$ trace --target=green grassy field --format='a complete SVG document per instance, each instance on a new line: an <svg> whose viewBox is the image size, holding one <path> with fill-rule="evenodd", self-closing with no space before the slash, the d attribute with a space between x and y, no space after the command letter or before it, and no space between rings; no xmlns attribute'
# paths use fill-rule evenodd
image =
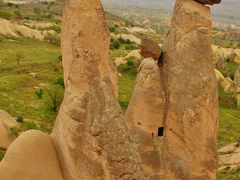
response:
<svg viewBox="0 0 240 180"><path fill-rule="evenodd" d="M22 131L30 129L39 129L45 132L50 133L52 129L57 113L52 111L49 107L48 96L49 89L52 93L57 86L59 93L63 95L63 88L61 84L62 73L61 61L59 60L60 52L60 47L33 39L21 38L1 38L0 45L0 108L8 112L13 116L23 120L17 127L12 129L12 133L17 134ZM236 141L240 139L240 111L235 108L220 107L220 125L218 143L219 148ZM119 101L125 113L135 86L136 72L136 67L130 64L119 68L119 77L118 81L119 87ZM239 178L239 171L238 171L227 174L219 174L217 179L224 180ZM16 56L20 52L22 57L21 56L20 64L17 63ZM43 94L41 98L36 94L42 89ZM4 154L4 150L0 150L0 160ZM117 50L111 54L118 54Z"/></svg>
<svg viewBox="0 0 240 180"><path fill-rule="evenodd" d="M58 58L60 54L60 47L52 45L46 42L42 42L37 40L24 38L15 38L13 39L5 39L4 41L0 41L0 109L3 109L10 113L13 117L23 118L24 122L19 124L21 128L13 130L14 132L23 130L39 128L45 132L50 132L55 119L56 113L49 110L48 103L48 91L57 86L57 79L62 76L62 69ZM42 88L43 94L40 99L35 92L38 91ZM18 53L21 53L21 58L19 66L16 59Z"/></svg>

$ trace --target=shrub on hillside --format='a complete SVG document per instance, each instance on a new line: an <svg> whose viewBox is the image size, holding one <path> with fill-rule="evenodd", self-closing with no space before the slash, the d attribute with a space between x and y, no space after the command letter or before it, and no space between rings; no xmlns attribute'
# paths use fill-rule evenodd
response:
<svg viewBox="0 0 240 180"><path fill-rule="evenodd" d="M17 51L15 54L15 58L17 62L18 66L19 66L21 61L22 61L25 56L22 51Z"/></svg>
<svg viewBox="0 0 240 180"><path fill-rule="evenodd" d="M5 10L1 10L0 8L0 16L1 18L10 20L13 16L13 14L12 13Z"/></svg>
<svg viewBox="0 0 240 180"><path fill-rule="evenodd" d="M61 77L56 78L55 83L57 85L59 85L64 88L65 87L64 83L64 79L61 75Z"/></svg>
<svg viewBox="0 0 240 180"><path fill-rule="evenodd" d="M119 40L115 39L110 43L110 48L111 50L115 49L119 49L121 46L121 42L120 44Z"/></svg>
<svg viewBox="0 0 240 180"><path fill-rule="evenodd" d="M16 119L17 122L19 123L23 123L24 122L24 118L22 116L18 116Z"/></svg>
<svg viewBox="0 0 240 180"><path fill-rule="evenodd" d="M46 37L45 35L45 40L51 43L51 44L58 45L59 46L61 42L61 40L60 36L57 35L59 34L55 34L47 33Z"/></svg>
<svg viewBox="0 0 240 180"><path fill-rule="evenodd" d="M234 94L230 93L226 93L223 88L219 87L219 101L220 107L229 108L237 108L237 100Z"/></svg>
<svg viewBox="0 0 240 180"><path fill-rule="evenodd" d="M57 25L52 25L52 26L44 28L39 28L39 30L44 31L54 30L55 32L60 33L61 31L61 27Z"/></svg>
<svg viewBox="0 0 240 180"><path fill-rule="evenodd" d="M109 31L111 32L115 32L116 31L116 27L115 26L111 26L110 28L109 26Z"/></svg>
<svg viewBox="0 0 240 180"><path fill-rule="evenodd" d="M59 55L58 58L59 61L62 61L62 55Z"/></svg>
<svg viewBox="0 0 240 180"><path fill-rule="evenodd" d="M47 106L48 107L50 111L57 113L59 109L62 101L63 99L63 89L58 87L59 86L56 86L51 89L47 90L47 98L46 102Z"/></svg>
<svg viewBox="0 0 240 180"><path fill-rule="evenodd" d="M134 44L130 44L132 45L126 45L125 48L127 50L134 50L139 49L138 45Z"/></svg>
<svg viewBox="0 0 240 180"><path fill-rule="evenodd" d="M121 74L121 72L130 74L135 75L137 75L137 65L136 65L134 60L132 58L128 58L127 61L127 63L122 65L118 67L118 70Z"/></svg>
<svg viewBox="0 0 240 180"><path fill-rule="evenodd" d="M39 89L35 91L35 93L38 98L38 99L42 99L43 95L44 94L43 89Z"/></svg>

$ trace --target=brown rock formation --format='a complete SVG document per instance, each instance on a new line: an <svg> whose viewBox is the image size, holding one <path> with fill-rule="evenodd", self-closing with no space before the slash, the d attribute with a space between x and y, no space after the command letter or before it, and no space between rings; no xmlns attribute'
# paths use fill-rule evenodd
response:
<svg viewBox="0 0 240 180"><path fill-rule="evenodd" d="M210 5L217 4L221 3L221 0L194 0L196 1L203 4L209 4Z"/></svg>
<svg viewBox="0 0 240 180"><path fill-rule="evenodd" d="M7 149L11 143L12 143L15 138L10 132L10 128L16 125L17 125L17 123L14 118L10 116L7 112L0 110L0 148Z"/></svg>
<svg viewBox="0 0 240 180"><path fill-rule="evenodd" d="M170 179L215 179L217 167L216 140L216 136L218 127L218 106L217 83L212 63L211 42L211 17L209 8L201 4L194 1L181 0L177 0L169 33L162 48L164 53L164 80L167 81L167 117L163 120L165 125L163 138L164 148L164 154L167 161L170 172L167 173Z"/></svg>
<svg viewBox="0 0 240 180"><path fill-rule="evenodd" d="M65 95L52 135L53 141L46 134L35 131L30 131L23 134L11 145L4 159L0 165L0 179L9 180L30 180L38 178L42 180L81 180L104 179L108 180L117 179L165 179L179 179L184 180L207 179L211 180L215 178L217 168L216 143L216 138L218 123L217 83L212 62L211 45L211 20L209 8L198 2L189 0L177 0L170 30L163 48L163 56L153 54L154 59L158 60L159 69L153 58L145 59L140 68L136 88L128 110L127 121L130 131L126 127L121 115L120 108L117 100L116 71L109 55L109 47L110 37L103 9L99 0L92 0L70 1L66 0L65 4L62 35L62 47L64 74L66 88ZM63 177L53 143L54 141L62 165ZM151 56L155 49L149 48Z"/></svg>
<svg viewBox="0 0 240 180"><path fill-rule="evenodd" d="M37 179L42 180L63 180L61 169L57 153L54 146L53 142L50 136L44 133L37 131L33 130L24 133L18 137L9 148L4 158L1 162L0 167L0 180L33 180Z"/></svg>
<svg viewBox="0 0 240 180"><path fill-rule="evenodd" d="M135 89L133 96L129 105L126 117L126 121L131 132L136 135L137 143L140 153L145 174L149 179L160 179L161 174L165 171L161 170L161 163L163 163L160 156L159 150L160 146L160 141L158 140L162 134L159 134L163 126L164 106L165 96L162 83L161 73L156 61L152 58L148 58L143 60L140 66Z"/></svg>
<svg viewBox="0 0 240 180"><path fill-rule="evenodd" d="M150 57L156 60L158 60L161 55L161 49L158 44L154 43L152 40L146 39L142 39L141 42L140 46L141 48L141 55L145 58L150 58Z"/></svg>
<svg viewBox="0 0 240 180"><path fill-rule="evenodd" d="M234 79L235 84L236 83L239 88L240 86L240 66L239 66L236 71L235 74Z"/></svg>
<svg viewBox="0 0 240 180"><path fill-rule="evenodd" d="M52 135L58 149L63 165L65 180L96 179L141 179L140 165L137 160L135 148L130 143L130 135L127 130L123 120L121 117L120 107L117 100L116 85L116 70L109 55L109 48L110 36L103 9L99 0L83 0L81 1L66 1L65 4L62 35L62 48L65 83L66 84L65 95Z"/></svg>

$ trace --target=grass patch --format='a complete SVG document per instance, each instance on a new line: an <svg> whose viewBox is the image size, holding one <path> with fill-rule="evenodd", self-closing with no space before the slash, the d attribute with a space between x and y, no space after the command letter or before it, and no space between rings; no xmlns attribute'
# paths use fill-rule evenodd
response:
<svg viewBox="0 0 240 180"><path fill-rule="evenodd" d="M230 77L233 81L235 74L235 73L239 65L237 63L230 61L226 61L223 68L219 68L218 70L225 76L223 77Z"/></svg>
<svg viewBox="0 0 240 180"><path fill-rule="evenodd" d="M16 133L31 129L39 129L45 132L51 132L56 116L56 112L49 111L48 106L46 102L48 98L47 93L47 89L50 89L56 85L55 78L63 76L62 68L58 60L60 54L60 50L59 46L56 46L49 43L27 38L14 38L15 41L10 41L0 42L0 109L7 110L13 117L22 117L25 121L13 130ZM24 58L20 61L19 66L15 58L15 54L19 51L24 53ZM43 94L40 99L36 94L36 90L43 89ZM63 87L59 85L59 89Z"/></svg>
<svg viewBox="0 0 240 180"><path fill-rule="evenodd" d="M218 141L218 147L220 148L225 146L231 143L236 142L240 139L240 111L237 109L224 108L220 108L220 123Z"/></svg>
<svg viewBox="0 0 240 180"><path fill-rule="evenodd" d="M232 93L229 93L225 92L223 88L221 87L219 87L219 92L218 90L219 96L219 101L220 107L229 108L237 108L237 102L236 95Z"/></svg>
<svg viewBox="0 0 240 180"><path fill-rule="evenodd" d="M217 178L217 180L239 180L240 178L240 169L236 170L235 170L231 172L225 173L218 173Z"/></svg>

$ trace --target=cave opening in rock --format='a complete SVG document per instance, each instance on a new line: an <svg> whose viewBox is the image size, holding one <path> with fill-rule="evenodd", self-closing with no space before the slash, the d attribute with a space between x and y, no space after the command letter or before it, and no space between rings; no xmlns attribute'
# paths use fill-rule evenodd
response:
<svg viewBox="0 0 240 180"><path fill-rule="evenodd" d="M164 127L159 127L158 130L158 136L161 137L163 136L164 132Z"/></svg>

